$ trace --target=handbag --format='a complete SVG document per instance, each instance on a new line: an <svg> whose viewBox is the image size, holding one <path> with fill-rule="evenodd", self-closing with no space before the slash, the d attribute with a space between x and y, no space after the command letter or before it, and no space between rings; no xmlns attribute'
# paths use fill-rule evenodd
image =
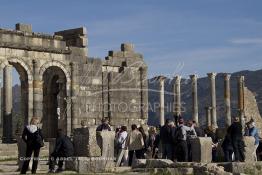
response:
<svg viewBox="0 0 262 175"><path fill-rule="evenodd" d="M36 146L41 147L45 146L44 145L43 139L41 135L39 133L39 128L37 132L36 131L36 136L35 140L36 142Z"/></svg>

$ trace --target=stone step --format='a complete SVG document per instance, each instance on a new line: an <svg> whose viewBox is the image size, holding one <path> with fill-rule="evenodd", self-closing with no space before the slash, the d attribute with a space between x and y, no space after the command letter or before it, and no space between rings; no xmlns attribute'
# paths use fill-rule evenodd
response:
<svg viewBox="0 0 262 175"><path fill-rule="evenodd" d="M18 148L17 143L7 144L0 143L0 159L11 158L17 157L18 155ZM40 152L40 156L43 157L48 157L49 155L49 143L47 142L45 142L45 146L41 148Z"/></svg>

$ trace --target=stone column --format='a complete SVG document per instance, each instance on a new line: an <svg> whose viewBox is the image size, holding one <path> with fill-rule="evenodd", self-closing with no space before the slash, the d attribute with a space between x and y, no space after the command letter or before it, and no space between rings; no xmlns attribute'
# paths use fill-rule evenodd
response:
<svg viewBox="0 0 262 175"><path fill-rule="evenodd" d="M71 129L73 132L73 129L78 127L78 121L76 116L78 116L79 112L79 110L76 104L77 104L78 99L76 98L78 95L79 88L77 78L77 72L76 70L78 69L77 64L76 64L72 62L70 63L71 69Z"/></svg>
<svg viewBox="0 0 262 175"><path fill-rule="evenodd" d="M44 75L39 75L39 66L40 66L38 61L34 60L33 61L33 115L34 117L38 117L40 119L40 123L42 123L43 111L43 81L41 76L43 76Z"/></svg>
<svg viewBox="0 0 262 175"><path fill-rule="evenodd" d="M207 74L210 80L210 84L211 96L211 108L212 106L211 113L211 120L212 126L216 128L218 127L217 124L216 108L216 86L215 81L216 73L209 73Z"/></svg>
<svg viewBox="0 0 262 175"><path fill-rule="evenodd" d="M211 107L205 107L206 113L206 121L207 127L211 127Z"/></svg>
<svg viewBox="0 0 262 175"><path fill-rule="evenodd" d="M174 97L173 101L174 105L173 103L174 111L174 116L181 116L181 83L180 85L181 81L181 76L175 76L174 81L173 91Z"/></svg>
<svg viewBox="0 0 262 175"><path fill-rule="evenodd" d="M3 96L2 98L3 93L2 95L2 90L1 86L2 88L3 78L3 72L4 71L0 70L0 130L2 133L2 129L3 123L2 124L3 120L2 122L3 118L3 113L2 102Z"/></svg>
<svg viewBox="0 0 262 175"><path fill-rule="evenodd" d="M157 77L157 78L159 82L159 96L160 100L159 98L160 104L159 115L160 119L159 122L160 120L160 125L163 126L165 122L164 113L164 85L166 77L162 76L161 76Z"/></svg>
<svg viewBox="0 0 262 175"><path fill-rule="evenodd" d="M10 143L12 140L12 101L12 67L11 65L7 65L4 69L3 74L4 75L3 80L3 142L8 143Z"/></svg>
<svg viewBox="0 0 262 175"><path fill-rule="evenodd" d="M197 75L193 74L195 75L190 75L191 80L192 84L192 111L193 115L192 116L192 120L196 121L197 124L198 122L198 103L197 88Z"/></svg>
<svg viewBox="0 0 262 175"><path fill-rule="evenodd" d="M143 67L143 69L141 66L140 71L140 89L141 95L140 93L141 99L141 106L140 104L141 110L141 119L147 119L148 117L148 89L147 72L147 67Z"/></svg>
<svg viewBox="0 0 262 175"><path fill-rule="evenodd" d="M230 94L230 76L232 75L228 74L224 74L224 98L225 102L226 114L225 123L226 127L229 127L231 124L231 102L230 97L231 99Z"/></svg>
<svg viewBox="0 0 262 175"><path fill-rule="evenodd" d="M239 76L238 79L238 107L240 120L243 128L244 128L245 124L244 117L245 113L244 115L244 76Z"/></svg>

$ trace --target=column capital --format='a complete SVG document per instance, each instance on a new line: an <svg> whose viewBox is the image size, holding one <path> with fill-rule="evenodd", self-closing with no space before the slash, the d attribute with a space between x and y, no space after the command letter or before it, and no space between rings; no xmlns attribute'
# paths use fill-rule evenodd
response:
<svg viewBox="0 0 262 175"><path fill-rule="evenodd" d="M209 106L206 106L205 109L207 110L211 110L213 108Z"/></svg>
<svg viewBox="0 0 262 175"><path fill-rule="evenodd" d="M231 74L227 73L222 74L224 75L224 79L226 80L230 80Z"/></svg>
<svg viewBox="0 0 262 175"><path fill-rule="evenodd" d="M199 77L195 74L191 74L193 75L189 75L189 76L191 80L195 80Z"/></svg>
<svg viewBox="0 0 262 175"><path fill-rule="evenodd" d="M215 78L217 74L218 73L212 72L211 73L207 73L208 77L212 79L216 79Z"/></svg>
<svg viewBox="0 0 262 175"><path fill-rule="evenodd" d="M180 75L176 75L174 78L176 84L180 84L181 78L181 76Z"/></svg>
<svg viewBox="0 0 262 175"><path fill-rule="evenodd" d="M154 78L156 79L156 80L160 82L166 81L165 80L167 77L161 75Z"/></svg>
<svg viewBox="0 0 262 175"><path fill-rule="evenodd" d="M244 82L245 78L244 76L239 76L238 79L240 82Z"/></svg>

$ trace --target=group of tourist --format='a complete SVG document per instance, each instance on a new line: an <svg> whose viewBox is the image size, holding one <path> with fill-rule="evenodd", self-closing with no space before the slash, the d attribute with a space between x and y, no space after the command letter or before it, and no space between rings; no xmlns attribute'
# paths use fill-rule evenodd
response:
<svg viewBox="0 0 262 175"><path fill-rule="evenodd" d="M142 126L138 128L136 125L132 125L129 135L125 126L116 129L116 151L121 158L122 156L122 165L131 165L132 163L134 153L137 159L145 158L161 158L181 162L188 162L192 161L191 139L198 137L210 137L212 140L212 161L218 161L218 145L221 144L221 147L224 153L224 162L237 161L245 161L245 144L243 140L243 136L253 136L255 139L255 148L252 154L255 160L257 160L256 153L259 143L259 137L258 130L255 126L255 123L252 118L246 125L245 133L243 133L242 125L241 125L239 117L235 117L232 125L228 127L225 137L219 139L215 127L210 127L203 129L197 126L196 122L189 120L186 123L182 117L178 117L177 122L167 119L165 122L164 126L158 128L154 127L150 127L146 135ZM123 152L123 155L119 154Z"/></svg>
<svg viewBox="0 0 262 175"><path fill-rule="evenodd" d="M174 122L170 120L166 120L165 125L159 128L154 127L150 127L147 134L142 126L138 127L135 124L131 125L131 130L128 134L126 126L122 126L116 129L116 137L115 139L116 151L118 155L121 159L121 165L127 165L131 166L133 160L134 154L137 159L152 158L166 158L171 160L184 161L188 161L188 157L191 158L191 150L188 141L189 137L193 138L198 136L197 135L196 129L200 135L202 134L200 130L193 121L188 122L188 125L185 125L183 118L180 118L178 122L179 124L177 127ZM162 156L159 154L161 149Z"/></svg>
<svg viewBox="0 0 262 175"><path fill-rule="evenodd" d="M243 129L239 119L239 117L235 117L233 122L231 126L227 129L227 131L226 135L222 144L222 146L224 153L225 162L232 161L233 156L232 156L234 153L234 157L235 161L244 161L245 159L244 150L245 152L245 144L243 140ZM244 136L250 136L254 137L255 141L254 145L255 149L253 151L252 155L255 161L257 161L257 149L259 145L259 134L258 130L255 126L255 122L252 118L250 121L246 123L246 127L244 129Z"/></svg>
<svg viewBox="0 0 262 175"><path fill-rule="evenodd" d="M186 123L182 117L178 117L175 122L169 119L166 120L164 125L158 128L152 126L145 130L142 126L138 127L135 123L131 125L131 130L125 126L117 127L115 130L115 149L117 160L117 165L122 166L131 166L134 158L141 159L153 158L156 159L161 158L181 162L189 162L193 160L192 158L191 139L198 137L211 137L212 141L212 161L216 161L216 158L218 145L221 140L217 138L216 128L210 127L204 130L197 126L197 122L189 120ZM246 128L242 128L239 117L235 117L233 123L228 128L225 136L221 145L224 153L224 161L244 161L245 157L244 153L245 149L245 144L243 140L243 135L255 137L255 148L253 154L255 160L257 160L256 151L259 145L259 137L258 130L255 126L255 122L251 119L246 125ZM34 154L33 165L31 170L32 174L36 173L40 149L44 144L41 129L37 126L39 121L35 116L31 120L30 124L25 127L21 138L26 142L27 146L26 151L26 158L21 169L21 174L25 174L28 169L30 159L33 152ZM62 130L59 128L56 140L54 151L50 154L49 163L50 172L57 172L62 171L63 162L64 158L73 156L74 152L74 148L70 138L64 134ZM97 128L96 131L112 131L112 127L109 124L109 120L105 117ZM58 169L55 170L55 164L58 159Z"/></svg>

